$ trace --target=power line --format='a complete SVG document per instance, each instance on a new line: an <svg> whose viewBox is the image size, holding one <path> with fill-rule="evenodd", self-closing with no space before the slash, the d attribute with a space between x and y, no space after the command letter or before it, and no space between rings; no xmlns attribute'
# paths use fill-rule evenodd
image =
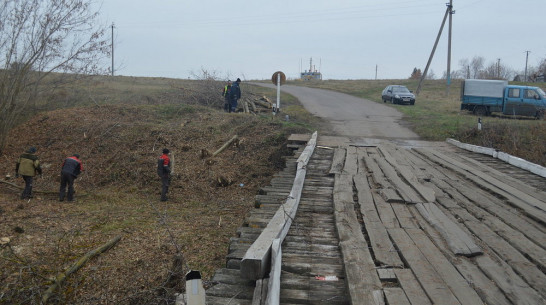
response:
<svg viewBox="0 0 546 305"><path fill-rule="evenodd" d="M194 20L188 19L181 22L178 20L173 22L135 23L126 24L118 27L148 27L152 26L156 27L160 26L171 27L200 26L219 26L276 24L280 23L291 24L317 22L347 20L357 20L388 17L414 16L421 15L436 14L439 10L428 4L423 4L419 1L407 1L391 4L393 5L373 5L350 7L338 9L331 9L279 14L269 14L248 16L246 15L230 18L219 19L215 18ZM399 3L417 3L417 4L403 6ZM408 9L416 9L418 10L408 12ZM428 10L422 9L427 7L432 9ZM377 14L383 12L383 14Z"/></svg>

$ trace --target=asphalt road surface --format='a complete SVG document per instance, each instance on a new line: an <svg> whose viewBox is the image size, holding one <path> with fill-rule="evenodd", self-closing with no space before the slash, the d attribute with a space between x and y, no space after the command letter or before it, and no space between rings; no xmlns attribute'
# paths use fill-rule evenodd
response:
<svg viewBox="0 0 546 305"><path fill-rule="evenodd" d="M287 85L282 85L281 90L296 97L310 113L327 120L332 124L335 134L341 136L345 136L357 143L370 138L392 140L419 140L418 135L403 125L402 119L403 114L394 108L379 103L345 94L327 90ZM274 85L254 83L258 85L275 89ZM281 101L281 111L283 106Z"/></svg>

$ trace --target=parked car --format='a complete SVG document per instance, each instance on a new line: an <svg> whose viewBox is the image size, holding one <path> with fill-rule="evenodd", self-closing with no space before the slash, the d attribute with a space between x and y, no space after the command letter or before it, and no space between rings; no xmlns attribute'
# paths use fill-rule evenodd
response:
<svg viewBox="0 0 546 305"><path fill-rule="evenodd" d="M400 85L388 85L382 92L382 99L385 104L388 101L394 104L406 104L415 105L415 96L406 86Z"/></svg>

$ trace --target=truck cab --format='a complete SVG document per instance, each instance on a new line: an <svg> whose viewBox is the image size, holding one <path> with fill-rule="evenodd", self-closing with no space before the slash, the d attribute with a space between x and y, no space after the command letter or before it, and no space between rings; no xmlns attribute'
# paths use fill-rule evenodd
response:
<svg viewBox="0 0 546 305"><path fill-rule="evenodd" d="M544 116L544 108L546 108L546 94L542 89L537 87L519 86L510 85L505 88L505 100L503 113L507 115Z"/></svg>

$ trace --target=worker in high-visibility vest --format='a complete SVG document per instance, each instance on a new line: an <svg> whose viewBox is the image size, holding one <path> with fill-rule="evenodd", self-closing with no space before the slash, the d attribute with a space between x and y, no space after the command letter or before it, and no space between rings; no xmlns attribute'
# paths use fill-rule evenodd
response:
<svg viewBox="0 0 546 305"><path fill-rule="evenodd" d="M226 86L224 87L223 94L222 94L224 98L225 103L224 104L224 111L229 113L230 107L229 99L230 99L229 95L231 88L232 83L231 82L229 79L228 82Z"/></svg>

